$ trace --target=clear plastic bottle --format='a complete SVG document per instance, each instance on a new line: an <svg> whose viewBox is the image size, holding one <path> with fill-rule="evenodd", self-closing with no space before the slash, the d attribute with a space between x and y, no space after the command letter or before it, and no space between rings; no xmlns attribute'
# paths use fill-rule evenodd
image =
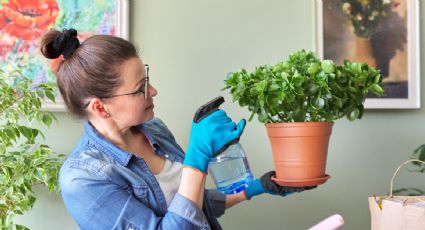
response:
<svg viewBox="0 0 425 230"><path fill-rule="evenodd" d="M253 175L252 174L244 151L242 147L239 143L231 145L224 151L216 157L211 159L209 163L209 172L212 177L215 184L217 188L217 190L225 194L233 194L238 193L246 189L253 179Z"/></svg>

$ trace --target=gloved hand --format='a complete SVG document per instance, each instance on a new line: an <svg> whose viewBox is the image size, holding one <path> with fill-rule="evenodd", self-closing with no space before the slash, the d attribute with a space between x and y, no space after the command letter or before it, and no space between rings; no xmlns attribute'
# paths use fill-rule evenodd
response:
<svg viewBox="0 0 425 230"><path fill-rule="evenodd" d="M189 143L183 165L192 167L206 174L208 167L208 163L212 157L212 155L221 149L226 144L240 137L245 127L246 121L243 119L236 125L226 114L223 110L219 110L212 113L203 119L198 123L192 122L192 125Z"/></svg>
<svg viewBox="0 0 425 230"><path fill-rule="evenodd" d="M253 197L259 195L263 193L266 193L274 195L286 196L295 192L301 192L305 190L309 190L317 187L318 186L298 187L291 187L281 186L277 184L273 181L270 179L275 175L275 171L271 171L266 173L260 178L258 178L251 182L244 192L247 198L247 200L249 200Z"/></svg>

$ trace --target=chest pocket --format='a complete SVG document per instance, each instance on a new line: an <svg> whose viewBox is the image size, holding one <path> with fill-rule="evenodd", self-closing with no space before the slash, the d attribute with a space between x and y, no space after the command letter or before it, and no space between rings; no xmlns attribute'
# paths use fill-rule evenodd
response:
<svg viewBox="0 0 425 230"><path fill-rule="evenodd" d="M148 197L148 188L146 184L131 184L128 189L127 191L133 195L136 199L143 203L147 206L149 206Z"/></svg>

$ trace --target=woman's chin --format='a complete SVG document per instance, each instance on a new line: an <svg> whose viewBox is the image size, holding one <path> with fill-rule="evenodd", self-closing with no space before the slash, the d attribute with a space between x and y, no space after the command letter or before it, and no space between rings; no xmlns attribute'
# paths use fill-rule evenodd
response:
<svg viewBox="0 0 425 230"><path fill-rule="evenodd" d="M142 123L147 122L153 119L154 117L154 111L152 110L148 110L150 111L146 111L146 112L143 119Z"/></svg>

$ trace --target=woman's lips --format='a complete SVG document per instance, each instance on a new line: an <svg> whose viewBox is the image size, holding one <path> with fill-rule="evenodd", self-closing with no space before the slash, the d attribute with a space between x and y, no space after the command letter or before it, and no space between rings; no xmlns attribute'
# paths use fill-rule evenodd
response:
<svg viewBox="0 0 425 230"><path fill-rule="evenodd" d="M152 105L151 105L147 107L146 106L146 110L153 109L154 107L153 103Z"/></svg>

